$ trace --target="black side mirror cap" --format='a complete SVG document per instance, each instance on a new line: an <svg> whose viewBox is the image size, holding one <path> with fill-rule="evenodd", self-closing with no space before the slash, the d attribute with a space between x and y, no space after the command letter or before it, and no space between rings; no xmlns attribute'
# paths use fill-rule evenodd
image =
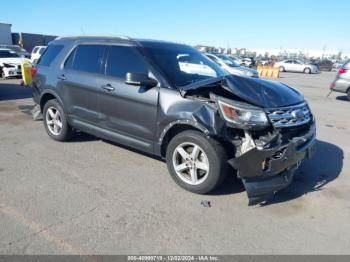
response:
<svg viewBox="0 0 350 262"><path fill-rule="evenodd" d="M143 73L131 73L129 71L126 75L125 83L129 85L138 86L142 86L150 88L154 87L158 85L158 81L152 78L148 77L148 75Z"/></svg>

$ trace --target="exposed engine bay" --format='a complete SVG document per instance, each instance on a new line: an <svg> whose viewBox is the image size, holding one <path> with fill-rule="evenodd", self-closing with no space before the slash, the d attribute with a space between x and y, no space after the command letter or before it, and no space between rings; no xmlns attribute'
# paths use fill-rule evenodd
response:
<svg viewBox="0 0 350 262"><path fill-rule="evenodd" d="M266 108L260 105L260 106L267 118L268 124L264 126L252 125L245 125L239 126L239 123L234 123L224 120L223 111L220 107L220 102L222 101L229 106L243 105L249 107L253 103L232 92L232 88L224 81L217 82L181 92L184 97L201 102L222 116L215 122L222 120L224 123L220 131L220 136L225 138L227 146L227 150L232 150L231 157L228 162L237 172L237 176L242 180L247 192L249 200L249 204L256 204L262 202L277 191L289 185L291 182L295 171L305 157L310 157L315 150L316 138L316 131L314 119L308 106L305 101L292 105ZM253 106L254 110L258 103L256 100ZM271 102L262 101L270 106Z"/></svg>

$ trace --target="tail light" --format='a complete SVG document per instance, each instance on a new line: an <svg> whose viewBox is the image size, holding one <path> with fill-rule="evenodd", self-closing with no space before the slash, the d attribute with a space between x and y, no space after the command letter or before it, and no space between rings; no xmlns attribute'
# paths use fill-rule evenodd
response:
<svg viewBox="0 0 350 262"><path fill-rule="evenodd" d="M32 78L36 75L37 71L37 68L36 67L32 67L31 70L31 74Z"/></svg>
<svg viewBox="0 0 350 262"><path fill-rule="evenodd" d="M346 73L348 70L348 68L340 68L338 72L338 75Z"/></svg>

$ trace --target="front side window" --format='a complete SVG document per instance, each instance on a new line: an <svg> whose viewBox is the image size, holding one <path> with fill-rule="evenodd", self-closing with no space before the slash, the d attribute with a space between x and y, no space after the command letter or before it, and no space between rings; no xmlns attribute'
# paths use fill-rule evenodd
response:
<svg viewBox="0 0 350 262"><path fill-rule="evenodd" d="M65 68L83 72L92 73L101 73L101 66L103 53L105 49L105 45L81 45L76 47L74 51L69 56L65 63Z"/></svg>
<svg viewBox="0 0 350 262"><path fill-rule="evenodd" d="M37 52L39 48L37 47L35 47L32 52L33 54Z"/></svg>
<svg viewBox="0 0 350 262"><path fill-rule="evenodd" d="M106 75L111 77L124 78L128 72L133 73L141 73L148 74L148 68L145 62L142 57L134 47L122 46L111 46L109 50L107 58L106 71Z"/></svg>
<svg viewBox="0 0 350 262"><path fill-rule="evenodd" d="M42 66L49 66L52 62L57 56L63 48L63 45L56 45L52 44L54 45L49 45L48 47L39 60L38 64Z"/></svg>

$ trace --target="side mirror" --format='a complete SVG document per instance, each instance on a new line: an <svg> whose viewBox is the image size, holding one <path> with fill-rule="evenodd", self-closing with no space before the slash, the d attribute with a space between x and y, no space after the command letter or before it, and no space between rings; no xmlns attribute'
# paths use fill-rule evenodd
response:
<svg viewBox="0 0 350 262"><path fill-rule="evenodd" d="M141 73L132 73L128 72L126 75L126 78L125 83L129 85L140 86L142 86L150 88L155 87L158 83L158 81L152 78L149 78L147 74Z"/></svg>

